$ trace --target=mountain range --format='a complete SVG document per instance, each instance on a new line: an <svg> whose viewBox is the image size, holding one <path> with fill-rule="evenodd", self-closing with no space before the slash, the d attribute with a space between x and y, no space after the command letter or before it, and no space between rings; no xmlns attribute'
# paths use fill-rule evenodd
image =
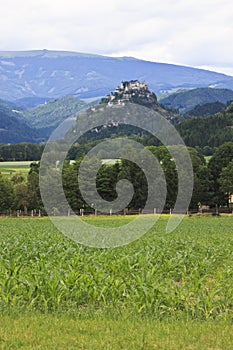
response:
<svg viewBox="0 0 233 350"><path fill-rule="evenodd" d="M162 108L165 116L174 123L179 123L193 115L200 117L212 115L222 110L233 98L233 77L222 74L194 68L161 63L149 62L129 57L120 58L70 52L40 50L37 51L0 52L0 143L39 142L46 141L54 129L66 118L75 118L78 112L98 103L99 99L110 94L124 81L135 81L146 82L151 93L149 102L156 108Z"/></svg>
<svg viewBox="0 0 233 350"><path fill-rule="evenodd" d="M60 51L36 50L34 51L0 52L0 98L7 100L13 101L27 97L42 98L59 98L69 95L76 96L80 98L95 98L106 95L116 87L121 81L135 79L142 81L146 81L152 91L157 94L174 91L178 89L187 89L205 87L224 88L233 89L233 77L218 73L189 67L169 64L150 62L129 57L110 57L97 55Z"/></svg>

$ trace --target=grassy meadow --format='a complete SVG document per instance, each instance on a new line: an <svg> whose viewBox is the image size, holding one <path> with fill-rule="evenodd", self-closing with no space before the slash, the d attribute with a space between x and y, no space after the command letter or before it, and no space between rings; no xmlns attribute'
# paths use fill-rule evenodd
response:
<svg viewBox="0 0 233 350"><path fill-rule="evenodd" d="M140 239L126 246L113 249L103 249L91 248L76 244L61 234L47 218L0 218L0 225L0 309L1 313L0 328L0 349L48 349L217 349L232 349L233 274L233 217L186 217L178 228L171 234L164 233L168 217L163 216L154 227ZM84 218L92 224L114 227L128 222L132 217L96 217Z"/></svg>
<svg viewBox="0 0 233 350"><path fill-rule="evenodd" d="M17 173L21 173L26 177L28 173L30 168L30 163L31 165L32 161L12 161L8 162L0 162L0 173L5 177L11 178L13 176Z"/></svg>

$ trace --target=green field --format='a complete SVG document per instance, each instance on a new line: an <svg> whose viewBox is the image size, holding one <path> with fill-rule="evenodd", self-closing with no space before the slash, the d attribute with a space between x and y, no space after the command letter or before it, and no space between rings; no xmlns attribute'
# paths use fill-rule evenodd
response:
<svg viewBox="0 0 233 350"><path fill-rule="evenodd" d="M186 217L173 234L165 234L167 218L163 216L152 230L140 239L126 246L113 249L96 249L78 245L66 238L54 228L48 218L0 218L1 251L0 272L0 310L2 315L0 323L0 349L34 349L38 348L49 349L232 349L233 343L231 336L232 328L233 294L233 217ZM93 217L87 219L91 224L116 226L128 222L129 217Z"/></svg>
<svg viewBox="0 0 233 350"><path fill-rule="evenodd" d="M30 165L33 162L29 161L12 161L8 162L0 162L0 173L4 176L10 178L15 175L15 174L20 172L21 173L26 177L29 171Z"/></svg>

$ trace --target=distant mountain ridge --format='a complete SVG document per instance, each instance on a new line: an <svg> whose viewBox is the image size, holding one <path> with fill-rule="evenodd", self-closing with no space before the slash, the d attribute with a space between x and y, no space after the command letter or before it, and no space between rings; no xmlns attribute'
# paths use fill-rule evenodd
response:
<svg viewBox="0 0 233 350"><path fill-rule="evenodd" d="M67 95L72 95L81 98L89 98L105 96L121 81L127 81L134 79L147 82L153 92L158 93L180 89L186 89L202 87L207 87L226 88L233 89L233 77L222 74L194 68L169 64L150 62L128 57L111 57L82 53L59 51L37 50L35 51L0 52L0 98L12 101L27 97L48 98L60 98Z"/></svg>
<svg viewBox="0 0 233 350"><path fill-rule="evenodd" d="M47 103L54 99L49 98L37 97L26 97L24 98L18 99L14 101L14 104L19 108L26 109L33 108L41 104Z"/></svg>

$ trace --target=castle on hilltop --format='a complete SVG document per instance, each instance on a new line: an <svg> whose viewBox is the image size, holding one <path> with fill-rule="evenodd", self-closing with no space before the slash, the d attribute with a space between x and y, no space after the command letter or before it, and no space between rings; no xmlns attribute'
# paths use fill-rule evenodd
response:
<svg viewBox="0 0 233 350"><path fill-rule="evenodd" d="M141 89L146 91L147 89L148 91L148 87L146 83L144 82L140 82L137 80L131 80L130 82L126 81L121 83L120 89L126 92L126 91L135 90L141 90Z"/></svg>
<svg viewBox="0 0 233 350"><path fill-rule="evenodd" d="M123 105L131 99L135 97L135 96L140 97L145 97L149 98L150 94L147 84L144 82L140 82L137 80L133 80L129 81L123 81L120 86L117 87L114 92L111 92L107 97L109 107L117 103L119 105Z"/></svg>
<svg viewBox="0 0 233 350"><path fill-rule="evenodd" d="M98 106L94 106L90 108L90 112L103 111L105 107L110 108L120 108L127 105L128 103L141 105L159 113L167 119L173 123L175 123L179 121L180 116L167 110L160 106L157 100L157 96L149 90L148 86L145 82L141 82L137 80L131 80L129 81L122 81L120 85L112 92L101 100ZM118 126L118 120L115 125L112 121L112 126ZM104 125L103 128L107 128L109 126Z"/></svg>

